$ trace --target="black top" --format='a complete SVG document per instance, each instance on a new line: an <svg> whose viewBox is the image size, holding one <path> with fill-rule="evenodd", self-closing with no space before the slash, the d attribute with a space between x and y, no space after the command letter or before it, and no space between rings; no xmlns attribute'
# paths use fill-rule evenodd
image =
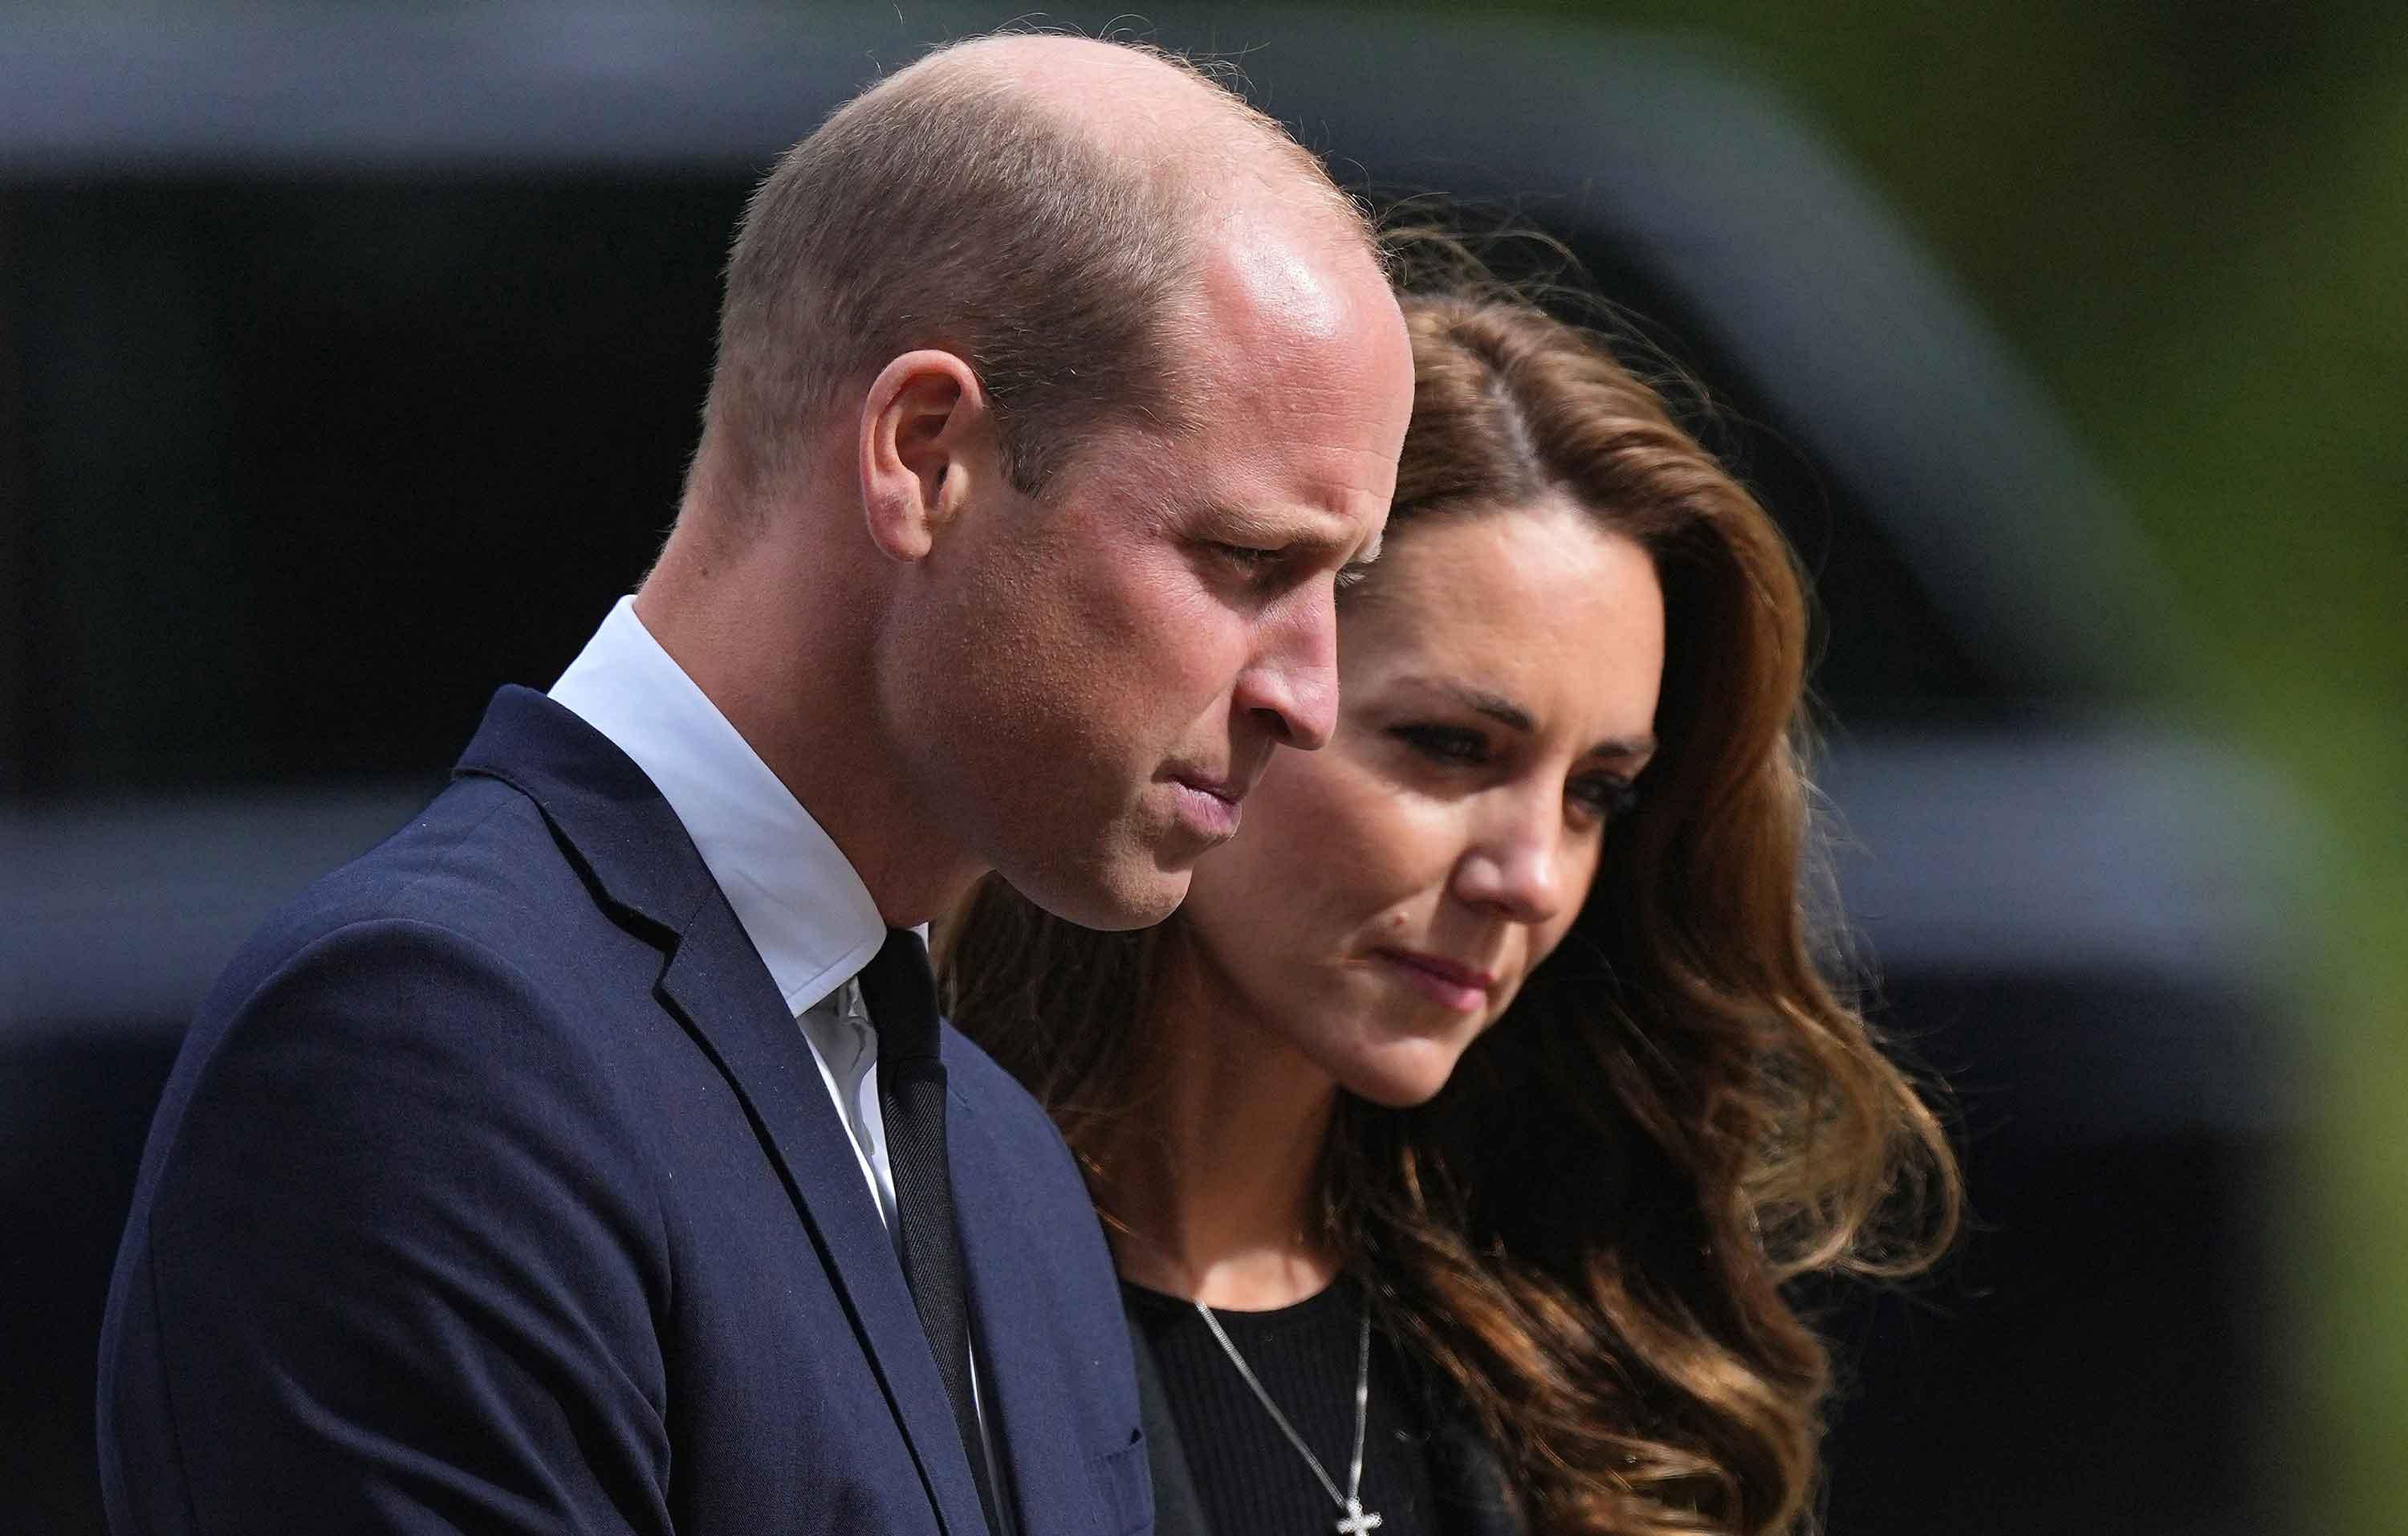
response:
<svg viewBox="0 0 2408 1536"><path fill-rule="evenodd" d="M1129 1318L1153 1351L1203 1514L1215 1532L1265 1536L1331 1536L1342 1513L1232 1364L1192 1303L1123 1281ZM1342 1492L1353 1449L1362 1301L1356 1285L1343 1278L1311 1299L1272 1312L1215 1312L1230 1340ZM1361 1496L1364 1510L1383 1517L1375 1536L1438 1536L1428 1443L1405 1361L1375 1325L1371 1337L1369 1394Z"/></svg>

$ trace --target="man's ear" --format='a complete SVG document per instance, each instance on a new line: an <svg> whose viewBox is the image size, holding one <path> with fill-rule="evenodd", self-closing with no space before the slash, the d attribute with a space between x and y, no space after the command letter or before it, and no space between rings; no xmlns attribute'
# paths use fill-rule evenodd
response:
<svg viewBox="0 0 2408 1536"><path fill-rule="evenodd" d="M888 557L907 562L924 558L970 492L974 481L994 469L994 422L977 375L959 355L938 350L921 350L899 355L888 363L869 387L862 406L858 435L859 473L866 521L872 539Z"/></svg>

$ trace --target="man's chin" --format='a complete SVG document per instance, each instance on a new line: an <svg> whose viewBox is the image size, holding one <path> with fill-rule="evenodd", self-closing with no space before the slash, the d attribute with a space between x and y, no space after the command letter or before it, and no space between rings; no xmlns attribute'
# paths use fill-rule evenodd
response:
<svg viewBox="0 0 2408 1536"><path fill-rule="evenodd" d="M1124 931L1152 926L1167 919L1185 898L1190 883L1192 860L1168 868L1149 859L1119 861L1111 868L1091 872L1096 878L1077 881L1056 880L1015 885L1022 895L1055 916L1086 928L1100 931Z"/></svg>
<svg viewBox="0 0 2408 1536"><path fill-rule="evenodd" d="M1105 897L1106 911L1099 912L1096 920L1086 925L1099 929L1122 930L1150 927L1168 918L1185 899L1191 883L1191 866L1183 865L1175 868L1145 868L1125 882L1116 882Z"/></svg>

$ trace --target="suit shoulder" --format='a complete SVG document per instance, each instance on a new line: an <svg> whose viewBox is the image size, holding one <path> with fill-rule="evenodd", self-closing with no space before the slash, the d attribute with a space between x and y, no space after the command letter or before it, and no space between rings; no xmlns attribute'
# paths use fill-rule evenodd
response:
<svg viewBox="0 0 2408 1536"><path fill-rule="evenodd" d="M297 1207L339 1205L363 1213L451 1201L449 1211L494 1206L496 1172L518 1165L603 1170L584 1183L625 1206L627 1227L659 1236L659 1212L631 1090L592 1026L594 1015L554 967L523 962L480 935L408 912L404 900L370 912L341 903L228 975L190 1030L160 1100L137 1184L134 1219L150 1225L165 1208L204 1206L231 1185L288 1192ZM556 1211L574 1210L578 1199L546 1184L541 1197Z"/></svg>
<svg viewBox="0 0 2408 1536"><path fill-rule="evenodd" d="M540 811L524 794L496 780L471 778L454 782L408 823L365 854L318 880L279 909L251 938L222 977L203 1015L231 1006L306 951L338 933L388 920L423 925L507 955L525 933L531 913L554 922L578 905L562 900L578 886L578 877L551 837Z"/></svg>
<svg viewBox="0 0 2408 1536"><path fill-rule="evenodd" d="M568 1081L606 1075L591 1064L580 1022L594 1012L580 959L619 935L595 907L532 802L514 788L486 779L456 782L407 826L305 890L263 925L223 971L198 1011L160 1107L160 1125L171 1128L206 1081L250 1065L314 1061L331 1093L350 1090L372 1100L391 1062L437 1063L497 1083L515 1060L518 1079L554 1094L569 1092Z"/></svg>

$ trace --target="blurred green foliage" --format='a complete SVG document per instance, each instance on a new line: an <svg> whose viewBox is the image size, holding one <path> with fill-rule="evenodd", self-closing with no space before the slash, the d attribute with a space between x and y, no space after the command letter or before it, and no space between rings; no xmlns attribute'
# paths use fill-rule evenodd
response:
<svg viewBox="0 0 2408 1536"><path fill-rule="evenodd" d="M2008 6L1858 0L1806 7L1784 0L1538 4L1516 8L1567 20L1700 33L1788 98L1855 157L2035 367L2124 493L2174 579L2192 627L2179 711L2206 732L2229 732L2306 794L2329 835L2305 855L2316 879L2304 1082L2285 1086L2306 1124L2294 1176L2280 1193L2276 1265L2297 1303L2282 1347L2297 1362L2295 1411L2268 1413L2270 1462L2298 1500L2300 1530L2394 1531L2408 1518L2408 11L2362 0L2026 0Z"/></svg>

